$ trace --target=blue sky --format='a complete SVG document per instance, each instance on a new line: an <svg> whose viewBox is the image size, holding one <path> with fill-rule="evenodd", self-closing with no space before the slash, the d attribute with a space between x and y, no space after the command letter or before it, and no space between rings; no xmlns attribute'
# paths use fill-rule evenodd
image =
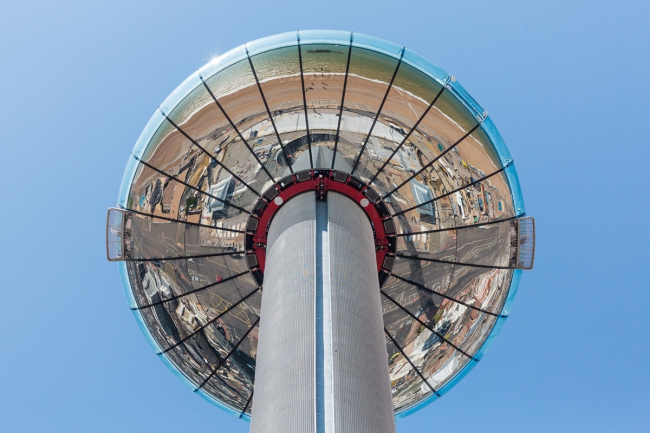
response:
<svg viewBox="0 0 650 433"><path fill-rule="evenodd" d="M3 250L0 326L4 348L0 352L0 431L9 432L248 431L249 424L225 414L188 390L157 358L138 329L125 300L116 265L105 260L104 227L107 208L115 204L122 173L135 140L158 105L187 76L213 56L248 41L284 31L314 28L353 30L403 44L455 75L489 112L506 141L517 166L528 213L537 219L536 269L525 274L509 320L483 360L458 386L432 405L397 423L398 432L425 431L573 432L650 431L650 342L647 312L650 301L646 272L649 256L648 207L648 102L650 95L650 3L639 1L452 2L403 0L398 2L335 0L326 2L288 1L210 2L206 1L0 2L0 146L3 158L0 183Z"/></svg>

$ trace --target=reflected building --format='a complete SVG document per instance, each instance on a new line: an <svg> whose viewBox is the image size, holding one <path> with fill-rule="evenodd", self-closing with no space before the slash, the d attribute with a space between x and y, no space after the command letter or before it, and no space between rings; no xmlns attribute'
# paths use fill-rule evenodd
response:
<svg viewBox="0 0 650 433"><path fill-rule="evenodd" d="M364 35L333 31L300 31L257 40L222 55L192 74L166 99L144 129L127 164L116 207L109 210L107 225L108 260L118 261L126 293L135 318L161 360L195 392L229 412L252 421L251 431L342 431L395 432L394 417L406 416L443 395L477 364L507 318L523 270L532 268L534 256L534 220L526 216L514 162L490 117L453 77L406 48Z"/></svg>

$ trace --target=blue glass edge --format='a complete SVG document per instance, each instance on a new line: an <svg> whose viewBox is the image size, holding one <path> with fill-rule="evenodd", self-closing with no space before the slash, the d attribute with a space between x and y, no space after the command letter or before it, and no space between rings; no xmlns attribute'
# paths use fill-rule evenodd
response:
<svg viewBox="0 0 650 433"><path fill-rule="evenodd" d="M160 354L158 355L161 360L172 372L176 376L190 389L198 395L210 403L229 414L239 417L241 412L234 409L211 396L204 391L200 389L197 390L197 385L190 381L185 374L181 372L165 354Z"/></svg>
<svg viewBox="0 0 650 433"><path fill-rule="evenodd" d="M511 308L518 290L523 272L521 269L515 269L513 273L510 289L507 297L501 314L505 316L509 316Z"/></svg>
<svg viewBox="0 0 650 433"><path fill-rule="evenodd" d="M451 76L447 83L447 87L456 98L472 113L479 122L483 122L487 117L487 112L467 91L455 77Z"/></svg>
<svg viewBox="0 0 650 433"><path fill-rule="evenodd" d="M122 179L118 196L117 203L119 207L126 208L127 206L128 197L130 190L138 165L138 162L131 153L129 157Z"/></svg>
<svg viewBox="0 0 650 433"><path fill-rule="evenodd" d="M217 73L231 65L247 58L246 53L245 45L240 45L215 58L197 70L199 76L206 80Z"/></svg>
<svg viewBox="0 0 650 433"><path fill-rule="evenodd" d="M437 390L437 394L433 394L424 400L402 412L396 413L395 418L400 419L410 415L418 411L432 403L436 400L441 397L454 387L459 382L478 364L479 357L479 353L481 358L500 330L507 317L500 317L495 324L491 332L475 356L476 360L471 360L443 386Z"/></svg>
<svg viewBox="0 0 650 433"><path fill-rule="evenodd" d="M409 408L401 412L395 414L395 418L400 419L410 415L429 405L445 394L466 376L478 363L477 361L470 360L464 367L441 388L437 390L437 394L433 394L424 400ZM486 340L486 342L488 341L491 335L491 333Z"/></svg>
<svg viewBox="0 0 650 433"><path fill-rule="evenodd" d="M276 49L293 46L297 46L298 34L297 30L278 34L262 38L246 43L245 46L251 56Z"/></svg>
<svg viewBox="0 0 650 433"><path fill-rule="evenodd" d="M449 74L435 64L406 47L403 58L403 62L408 64L428 75L443 85L447 84Z"/></svg>
<svg viewBox="0 0 650 433"><path fill-rule="evenodd" d="M168 114L187 96L197 87L202 83L199 77L199 71L197 70L191 74L178 86L171 93L160 105L160 109L167 114Z"/></svg>
<svg viewBox="0 0 650 433"><path fill-rule="evenodd" d="M352 47L368 49L388 56L397 59L399 59L403 47L399 45L382 39L359 33L355 33L353 39Z"/></svg>
<svg viewBox="0 0 650 433"><path fill-rule="evenodd" d="M157 354L161 349L145 325L139 310L135 310L136 304L134 299L126 265L126 262L119 262L118 267L120 274L122 285L130 307L137 324L143 333L146 339Z"/></svg>
<svg viewBox="0 0 650 433"><path fill-rule="evenodd" d="M144 153L149 143L160 126L165 119L162 115L159 110L155 110L136 142L133 149L132 154L140 158Z"/></svg>
<svg viewBox="0 0 650 433"><path fill-rule="evenodd" d="M512 159L509 151L503 139L492 120L491 116L489 116L482 122L481 126L497 151L501 159L502 165L507 165Z"/></svg>
<svg viewBox="0 0 650 433"><path fill-rule="evenodd" d="M136 321L136 322L142 331L146 339L150 345L154 350L155 354L162 350L155 340L151 333L149 331L144 322L143 318L138 310L131 310Z"/></svg>
<svg viewBox="0 0 650 433"><path fill-rule="evenodd" d="M196 385L191 382L171 361L165 354L160 354L159 352L158 357L172 372L176 376L190 389L193 391L196 389Z"/></svg>
<svg viewBox="0 0 650 433"><path fill-rule="evenodd" d="M519 217L525 215L525 205L515 165L508 149L502 137L493 122L489 115L483 122L481 126L492 143L498 154L503 166L506 167L505 172L510 188L515 210L515 215Z"/></svg>
<svg viewBox="0 0 650 433"><path fill-rule="evenodd" d="M350 37L353 32L340 30L300 30L300 41L301 45L312 44L323 44L346 45L350 45Z"/></svg>
<svg viewBox="0 0 650 433"><path fill-rule="evenodd" d="M235 409L221 402L200 389L195 393L199 395L204 399L210 403L216 406L220 409L231 415L238 417L241 415L241 411ZM193 386L193 390L197 387Z"/></svg>
<svg viewBox="0 0 650 433"><path fill-rule="evenodd" d="M481 360L493 342L496 337L500 332L508 316L500 316L497 320L490 333L485 341L478 351L474 356L477 362Z"/></svg>
<svg viewBox="0 0 650 433"><path fill-rule="evenodd" d="M523 196L522 194L518 177L514 162L505 169L506 176L508 180L513 200L513 205L515 210L515 214L518 218L525 215L525 206Z"/></svg>
<svg viewBox="0 0 650 433"><path fill-rule="evenodd" d="M132 309L137 307L137 305L131 289L130 280L129 282L128 272L125 261L118 262L118 267L121 281L124 291L126 297L130 308Z"/></svg>
<svg viewBox="0 0 650 433"><path fill-rule="evenodd" d="M435 401L440 398L437 394L433 394L421 402L416 404L416 405L401 412L397 412L395 415L395 419L401 419L406 417L412 414L429 405Z"/></svg>

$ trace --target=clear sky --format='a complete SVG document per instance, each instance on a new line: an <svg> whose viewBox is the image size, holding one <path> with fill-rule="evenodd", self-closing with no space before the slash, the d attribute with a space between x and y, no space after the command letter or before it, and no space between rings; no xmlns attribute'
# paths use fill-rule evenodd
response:
<svg viewBox="0 0 650 433"><path fill-rule="evenodd" d="M133 145L154 110L183 79L215 55L253 39L289 30L317 28L354 30L405 45L455 75L492 116L516 162L528 213L537 219L536 269L525 273L510 318L483 360L462 382L437 402L397 423L398 432L650 432L650 329L647 312L650 307L648 206L650 63L650 4L646 1L344 1L57 1L6 1L0 2L0 181L2 241L1 268L0 432L178 432L248 432L249 424L231 417L192 393L158 360L133 320L121 287L117 266L105 260L105 221L107 208L115 204L122 173Z"/></svg>

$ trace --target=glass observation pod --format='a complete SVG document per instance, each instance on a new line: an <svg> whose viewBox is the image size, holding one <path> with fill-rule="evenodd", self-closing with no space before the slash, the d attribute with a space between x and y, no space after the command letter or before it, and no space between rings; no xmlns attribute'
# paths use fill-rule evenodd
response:
<svg viewBox="0 0 650 433"><path fill-rule="evenodd" d="M508 316L523 270L533 268L535 236L534 220L526 216L515 165L504 142L486 111L466 92L457 79L405 47L365 35L339 31L302 31L275 35L242 45L216 58L191 75L157 109L134 146L123 177L116 208L109 209L107 221L107 254L110 261L118 261L126 296L138 324L160 358L189 388L228 412L247 420L251 414L262 292L264 258L258 239L266 209L281 206L289 189L326 179L330 189L358 192L378 216L372 227L385 243L378 242L378 264L388 364L396 417L405 417L443 395L477 365Z"/></svg>

